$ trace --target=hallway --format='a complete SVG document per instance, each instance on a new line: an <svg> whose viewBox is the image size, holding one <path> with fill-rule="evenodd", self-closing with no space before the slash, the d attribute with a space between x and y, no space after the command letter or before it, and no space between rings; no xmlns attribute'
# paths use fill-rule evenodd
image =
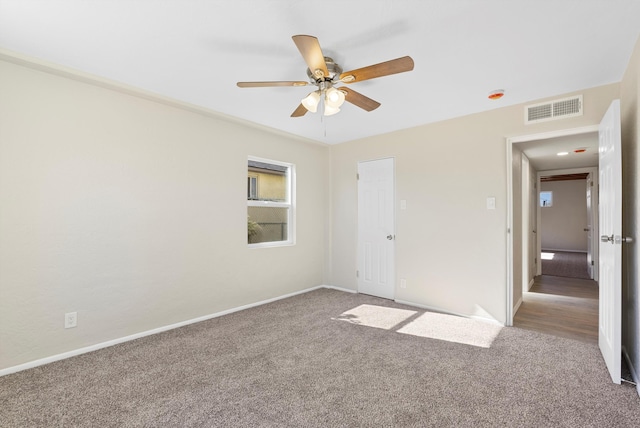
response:
<svg viewBox="0 0 640 428"><path fill-rule="evenodd" d="M598 286L595 281L575 278L543 275L536 277L530 291L524 293L523 302L514 317L514 326L521 328L592 343L598 343Z"/></svg>

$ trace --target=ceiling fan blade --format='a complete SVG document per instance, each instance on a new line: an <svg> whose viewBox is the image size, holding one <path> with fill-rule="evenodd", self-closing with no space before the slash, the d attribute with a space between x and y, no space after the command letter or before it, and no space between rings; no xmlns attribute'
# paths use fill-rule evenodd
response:
<svg viewBox="0 0 640 428"><path fill-rule="evenodd" d="M350 71L342 73L340 76L340 80L346 84L358 82L374 78L400 73L413 70L414 66L414 60L409 56L399 58L373 65Z"/></svg>
<svg viewBox="0 0 640 428"><path fill-rule="evenodd" d="M291 117L300 117L305 115L308 110L307 110L301 103L291 115Z"/></svg>
<svg viewBox="0 0 640 428"><path fill-rule="evenodd" d="M297 35L292 37L293 40L299 50L312 73L316 78L329 77L329 72L322 51L317 38L313 36L305 35Z"/></svg>
<svg viewBox="0 0 640 428"><path fill-rule="evenodd" d="M345 93L345 101L349 102L367 111L371 111L376 109L382 104L357 92L350 89L344 87L336 88Z"/></svg>
<svg viewBox="0 0 640 428"><path fill-rule="evenodd" d="M266 82L237 82L237 86L242 88L255 87L274 87L291 86L295 87L300 86L305 86L309 84L309 82L301 81L268 81Z"/></svg>

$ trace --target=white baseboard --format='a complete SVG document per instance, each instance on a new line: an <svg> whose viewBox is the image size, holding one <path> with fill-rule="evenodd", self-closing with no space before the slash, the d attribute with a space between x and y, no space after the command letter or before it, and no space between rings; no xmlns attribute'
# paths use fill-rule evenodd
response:
<svg viewBox="0 0 640 428"><path fill-rule="evenodd" d="M0 377L72 357L144 337L152 335L199 322L204 321L240 311L309 292L323 288L329 288L353 293L354 291L337 287L320 285L318 286L287 294L273 298L249 304L196 318L142 332L81 348L39 359L0 370Z"/></svg>
<svg viewBox="0 0 640 428"><path fill-rule="evenodd" d="M519 308L523 302L523 298L521 296L520 298L514 307L513 312L514 316L516 314Z"/></svg>
<svg viewBox="0 0 640 428"><path fill-rule="evenodd" d="M627 351L625 347L623 345L622 350L623 356L631 373L632 377L632 379L636 384L636 390L639 396L640 396L640 378L632 363Z"/></svg>
<svg viewBox="0 0 640 428"><path fill-rule="evenodd" d="M560 249L549 249L545 248L540 251L545 252L566 252L581 253L585 253L585 254L589 251L585 250L580 250Z"/></svg>
<svg viewBox="0 0 640 428"><path fill-rule="evenodd" d="M530 291L535 281L535 280L536 279L532 278L529 283L527 287L527 291Z"/></svg>
<svg viewBox="0 0 640 428"><path fill-rule="evenodd" d="M433 312L450 315L487 322L497 325L504 326L504 324L492 318L483 317L479 316L462 314L444 310L443 309L430 306L402 300L396 299L394 301L397 303L415 307Z"/></svg>
<svg viewBox="0 0 640 428"><path fill-rule="evenodd" d="M355 294L357 294L357 290L349 289L335 286L329 285L323 285L322 287L329 289L331 289L344 292Z"/></svg>

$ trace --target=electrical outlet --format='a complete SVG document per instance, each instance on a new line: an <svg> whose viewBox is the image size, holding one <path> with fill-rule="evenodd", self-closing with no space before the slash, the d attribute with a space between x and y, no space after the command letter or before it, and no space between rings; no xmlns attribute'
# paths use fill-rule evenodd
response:
<svg viewBox="0 0 640 428"><path fill-rule="evenodd" d="M405 289L406 287L406 279L400 279L400 288Z"/></svg>
<svg viewBox="0 0 640 428"><path fill-rule="evenodd" d="M71 313L66 313L65 316L64 321L65 329L77 327L77 312L69 312Z"/></svg>

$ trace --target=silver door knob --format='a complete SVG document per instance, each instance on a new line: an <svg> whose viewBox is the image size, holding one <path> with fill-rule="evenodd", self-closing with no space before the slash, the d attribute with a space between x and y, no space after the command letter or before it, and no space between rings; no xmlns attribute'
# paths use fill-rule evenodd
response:
<svg viewBox="0 0 640 428"><path fill-rule="evenodd" d="M634 239L630 237L625 237L621 238L621 241L625 243L633 243L634 241Z"/></svg>
<svg viewBox="0 0 640 428"><path fill-rule="evenodd" d="M393 240L393 235L389 234L391 235L387 235L387 240Z"/></svg>
<svg viewBox="0 0 640 428"><path fill-rule="evenodd" d="M602 235L601 238L601 242L605 242L603 243L610 242L614 243L614 235L609 236L605 235Z"/></svg>

